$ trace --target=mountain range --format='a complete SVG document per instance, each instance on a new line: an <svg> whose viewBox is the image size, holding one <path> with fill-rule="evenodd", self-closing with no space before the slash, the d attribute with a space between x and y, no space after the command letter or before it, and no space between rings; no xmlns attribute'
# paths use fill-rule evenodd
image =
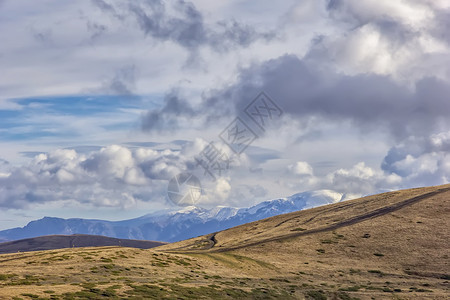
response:
<svg viewBox="0 0 450 300"><path fill-rule="evenodd" d="M335 203L341 201L345 195L328 190L320 190L295 194L289 197L265 201L249 208L217 207L209 209L191 206L180 209L161 211L145 215L141 217L122 221L110 221L90 219L74 218L66 219L54 217L45 217L41 219L29 222L26 226L0 231L0 242L4 242L36 237L46 235L66 235L79 234L98 235L123 239L147 240L169 242L174 242L233 227L239 225L286 213L292 212L326 204Z"/></svg>

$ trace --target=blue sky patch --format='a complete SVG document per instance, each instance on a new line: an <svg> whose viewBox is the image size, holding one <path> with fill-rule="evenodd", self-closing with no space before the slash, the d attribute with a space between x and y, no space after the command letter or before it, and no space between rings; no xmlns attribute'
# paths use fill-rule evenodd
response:
<svg viewBox="0 0 450 300"><path fill-rule="evenodd" d="M0 110L0 141L7 141L34 140L46 137L76 137L80 135L73 128L78 123L82 123L97 116L101 119L105 121L104 124L99 123L98 127L102 128L107 131L115 131L133 127L137 121L136 116L125 111L134 109L139 110L155 107L155 102L143 101L141 97L133 96L93 96L87 95L85 96L76 96L27 98L14 100L22 108L18 110ZM63 124L65 119L69 124ZM126 115L130 115L129 119Z"/></svg>

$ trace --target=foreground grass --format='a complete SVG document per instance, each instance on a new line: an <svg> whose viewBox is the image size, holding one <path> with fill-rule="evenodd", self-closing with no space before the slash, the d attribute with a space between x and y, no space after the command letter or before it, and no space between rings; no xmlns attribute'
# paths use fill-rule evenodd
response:
<svg viewBox="0 0 450 300"><path fill-rule="evenodd" d="M296 276L290 276L290 279L275 276L279 271L273 265L240 255L231 253L221 254L197 254L183 255L160 253L149 250L139 250L128 248L105 247L101 248L84 248L0 255L1 272L0 277L0 299L156 299L294 299L305 297L312 299L326 299L330 297L337 299L353 299L344 291L328 290L322 286L315 287ZM262 272L270 276L260 276Z"/></svg>
<svg viewBox="0 0 450 300"><path fill-rule="evenodd" d="M350 280L338 281L331 279L327 280L318 274L310 273L310 266L303 271L287 273L272 264L236 253L173 254L161 253L156 251L114 247L84 248L0 255L0 299L191 299L366 299L368 295L378 294L377 299L396 297L401 300L403 294L414 295L433 292L431 284L417 284L409 289L399 287L396 283L387 281L391 277L379 270L362 270L356 269L336 270L336 274L354 277ZM362 280L357 277L364 276L374 281L363 285L350 283Z"/></svg>

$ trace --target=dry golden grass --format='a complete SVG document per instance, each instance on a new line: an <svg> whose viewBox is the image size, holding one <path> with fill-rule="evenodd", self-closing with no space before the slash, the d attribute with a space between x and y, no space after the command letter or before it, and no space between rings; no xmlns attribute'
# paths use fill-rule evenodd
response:
<svg viewBox="0 0 450 300"><path fill-rule="evenodd" d="M386 193L279 216L247 224L217 233L148 250L113 247L71 249L0 255L0 299L31 299L121 299L125 298L140 299L232 299L449 299L449 291L450 185Z"/></svg>

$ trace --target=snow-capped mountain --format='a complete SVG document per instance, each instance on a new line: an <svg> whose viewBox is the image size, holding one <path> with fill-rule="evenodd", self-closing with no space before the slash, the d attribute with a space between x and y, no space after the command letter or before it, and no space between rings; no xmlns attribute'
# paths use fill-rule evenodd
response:
<svg viewBox="0 0 450 300"><path fill-rule="evenodd" d="M239 225L273 216L340 201L344 198L342 194L327 190L299 193L286 198L265 201L249 208L219 207L208 209L191 206L173 211L165 211L148 214L138 218L120 221L110 221L74 218L70 219L47 217L28 223L25 227L0 231L0 241L9 241L46 235L61 234L80 234L101 235L110 237L132 239L140 239L171 242L177 241L225 229Z"/></svg>

